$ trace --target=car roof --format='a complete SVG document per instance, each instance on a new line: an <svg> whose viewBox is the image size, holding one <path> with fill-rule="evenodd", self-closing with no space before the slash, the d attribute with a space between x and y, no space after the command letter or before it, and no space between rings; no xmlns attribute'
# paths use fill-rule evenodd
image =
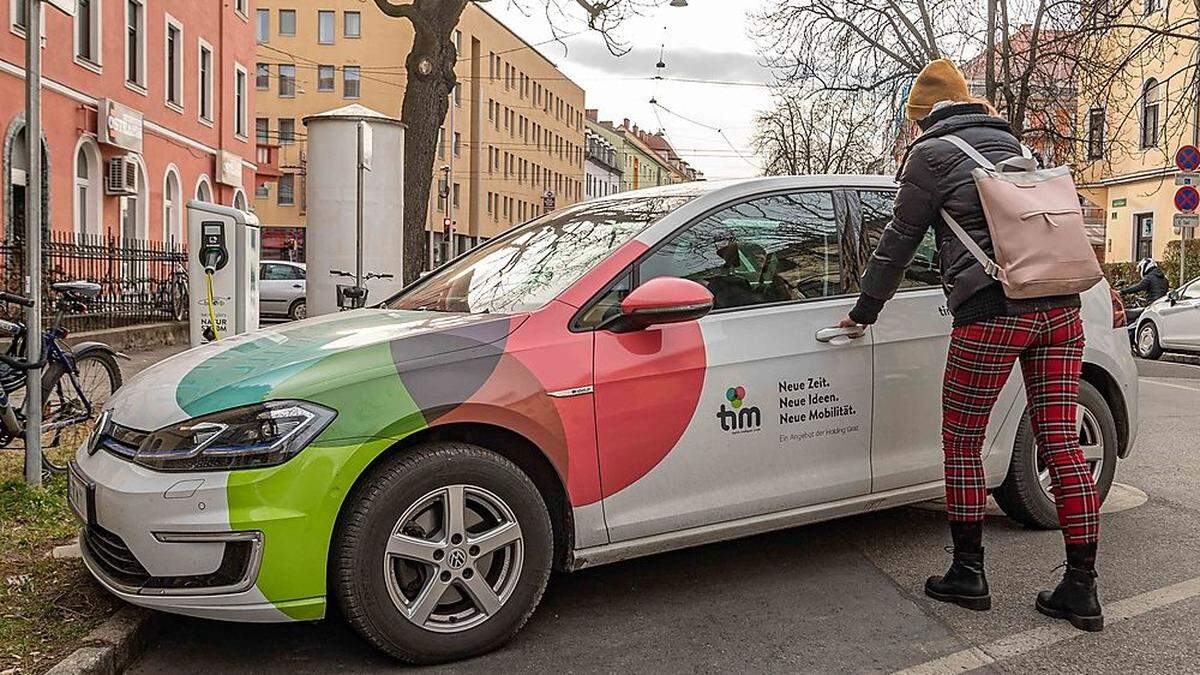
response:
<svg viewBox="0 0 1200 675"><path fill-rule="evenodd" d="M877 188L893 188L896 184L893 176L881 175L835 174L760 177L688 182L617 193L600 199L607 200L665 197L737 196L749 193L793 189L872 187Z"/></svg>

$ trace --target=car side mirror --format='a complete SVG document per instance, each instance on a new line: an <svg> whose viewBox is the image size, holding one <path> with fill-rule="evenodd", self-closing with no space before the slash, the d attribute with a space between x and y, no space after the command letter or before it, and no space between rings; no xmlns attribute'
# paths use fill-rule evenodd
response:
<svg viewBox="0 0 1200 675"><path fill-rule="evenodd" d="M1170 304L1173 305L1177 303L1180 297L1178 291L1170 291L1167 296L1167 298Z"/></svg>
<svg viewBox="0 0 1200 675"><path fill-rule="evenodd" d="M641 330L654 325L674 323L700 319L713 309L713 296L709 290L697 282L676 277L659 277L650 280L639 286L627 295L620 305L620 316L608 328L616 332L625 332Z"/></svg>

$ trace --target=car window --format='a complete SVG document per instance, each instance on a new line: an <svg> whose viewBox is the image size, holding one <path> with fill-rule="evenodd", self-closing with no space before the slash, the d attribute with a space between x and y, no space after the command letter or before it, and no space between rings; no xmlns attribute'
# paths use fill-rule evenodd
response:
<svg viewBox="0 0 1200 675"><path fill-rule="evenodd" d="M1200 281L1195 281L1186 287L1181 295L1181 298L1187 300L1193 300L1200 299Z"/></svg>
<svg viewBox="0 0 1200 675"><path fill-rule="evenodd" d="M305 278L304 270L298 267L291 265L277 265L277 267L281 268L280 272L281 276L278 278L290 280L301 280Z"/></svg>
<svg viewBox="0 0 1200 675"><path fill-rule="evenodd" d="M536 310L557 296L617 249L664 216L692 199L694 194L599 200L552 213L520 226L475 248L387 302L389 308L459 312L511 313Z"/></svg>
<svg viewBox="0 0 1200 675"><path fill-rule="evenodd" d="M714 295L714 310L836 296L850 292L852 280L841 268L839 225L835 213L832 193L827 191L808 191L762 197L728 207L695 223L676 235L639 266L639 282L662 276L674 276L690 279L706 286Z"/></svg>
<svg viewBox="0 0 1200 675"><path fill-rule="evenodd" d="M263 280L279 280L289 278L284 275L284 266L280 265L268 263L261 265L260 275Z"/></svg>
<svg viewBox="0 0 1200 675"><path fill-rule="evenodd" d="M859 191L862 225L865 232L868 246L868 254L874 251L887 224L891 221L895 196L893 191L864 191ZM941 285L940 267L934 229L930 228L925 235L912 262L907 269L899 288L921 288Z"/></svg>
<svg viewBox="0 0 1200 675"><path fill-rule="evenodd" d="M625 271L600 298L579 317L577 324L580 328L585 329L595 328L616 317L620 312L620 304L632 289L632 275L630 271Z"/></svg>

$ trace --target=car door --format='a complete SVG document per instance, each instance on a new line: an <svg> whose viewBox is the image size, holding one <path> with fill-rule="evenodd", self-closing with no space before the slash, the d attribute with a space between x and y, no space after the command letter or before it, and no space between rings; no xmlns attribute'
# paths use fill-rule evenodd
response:
<svg viewBox="0 0 1200 675"><path fill-rule="evenodd" d="M285 299L288 287L292 282L287 279L288 271L286 266L278 263L266 262L260 264L260 306L262 313L279 314L286 311Z"/></svg>
<svg viewBox="0 0 1200 675"><path fill-rule="evenodd" d="M282 269L281 280L281 287L280 299L283 312L287 313L294 301L305 296L306 272L305 268L292 264L279 264Z"/></svg>
<svg viewBox="0 0 1200 675"><path fill-rule="evenodd" d="M886 305L872 329L874 349L874 379L872 449L873 491L877 492L942 480L943 470L941 443L941 388L952 322L941 283L936 239L932 227L927 233L894 298ZM894 190L865 189L856 191L857 200L851 199L851 213L860 223L866 255L873 251L891 217L895 194ZM1021 390L1020 377L1010 377L1001 393L988 427L989 436L997 430Z"/></svg>
<svg viewBox="0 0 1200 675"><path fill-rule="evenodd" d="M708 287L714 296L714 310L701 320L624 333L595 331L594 388L605 517L612 541L622 541L867 494L870 488L871 334L852 339L835 327L854 303L858 268L842 265L843 258L853 259L854 245L846 239L844 208L835 209L833 192L820 190L768 195L725 206L696 221L652 249L601 302L616 306L623 289L659 276L687 277Z"/></svg>
<svg viewBox="0 0 1200 675"><path fill-rule="evenodd" d="M1173 303L1164 299L1156 308L1159 315L1160 342L1167 347L1185 349L1200 349L1200 281L1194 281L1178 291L1178 299Z"/></svg>

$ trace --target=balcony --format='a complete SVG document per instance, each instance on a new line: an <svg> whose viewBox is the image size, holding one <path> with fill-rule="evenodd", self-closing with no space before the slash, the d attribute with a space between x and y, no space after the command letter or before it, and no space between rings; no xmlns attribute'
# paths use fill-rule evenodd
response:
<svg viewBox="0 0 1200 675"><path fill-rule="evenodd" d="M277 179L283 173L280 167L280 148L279 144L256 143L256 181L266 181Z"/></svg>

